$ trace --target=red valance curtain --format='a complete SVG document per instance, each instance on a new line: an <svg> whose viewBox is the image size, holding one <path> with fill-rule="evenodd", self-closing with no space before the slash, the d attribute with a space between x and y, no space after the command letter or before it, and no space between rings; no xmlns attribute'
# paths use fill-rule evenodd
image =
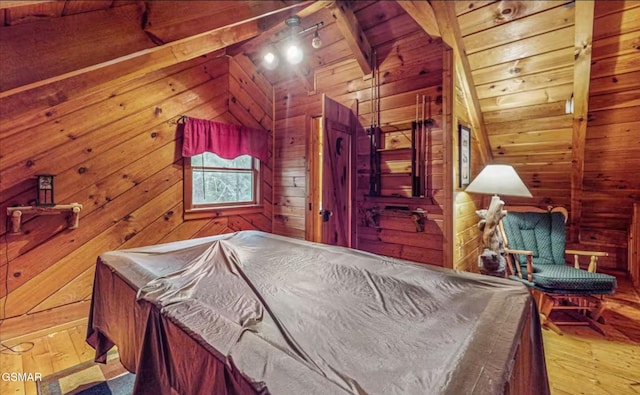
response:
<svg viewBox="0 0 640 395"><path fill-rule="evenodd" d="M261 130L257 130L242 126L231 125L218 122L194 118L187 118L185 122L182 153L183 157L189 157L207 152L212 152L225 159L233 159L241 155L247 154L262 161L268 161L268 132Z"/></svg>

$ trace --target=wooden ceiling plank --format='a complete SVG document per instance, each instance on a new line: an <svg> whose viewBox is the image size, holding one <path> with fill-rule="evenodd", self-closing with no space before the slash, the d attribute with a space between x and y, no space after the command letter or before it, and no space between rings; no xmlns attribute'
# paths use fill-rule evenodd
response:
<svg viewBox="0 0 640 395"><path fill-rule="evenodd" d="M121 7L41 20L36 23L27 23L3 27L0 39L0 53L9 54L0 64L0 91L8 90L87 67L149 48L155 47L141 29L142 11L138 5L133 4L126 7Z"/></svg>
<svg viewBox="0 0 640 395"><path fill-rule="evenodd" d="M283 10L293 7L293 5L277 2L269 2L274 4L270 9L259 8L256 14L241 16L245 19L236 18L236 22L232 22L226 27L215 29L174 42L168 45L148 50L141 51L109 61L37 82L3 92L0 98L4 98L19 92L56 83L69 78L77 78L85 72L94 72L99 69L113 70L117 75L117 70L126 75L138 75L161 68L147 63L143 59L164 59L163 66L172 64L211 52L236 42L255 36L261 32L255 19ZM117 66L120 62L136 65L140 63L144 64L142 69L128 73L124 65ZM102 78L96 73L97 80L107 81L106 73ZM152 70L145 68L149 66Z"/></svg>
<svg viewBox="0 0 640 395"><path fill-rule="evenodd" d="M556 129L541 131L521 131L518 129L511 129L515 132L509 133L503 133L490 136L490 140L494 147L503 146L509 146L509 147L521 145L542 144L552 143L562 146L569 146L571 143L572 133L572 129L568 128L566 129Z"/></svg>
<svg viewBox="0 0 640 395"><path fill-rule="evenodd" d="M337 1L331 8L332 15L336 22L337 26L343 35L347 43L358 63L364 75L369 75L372 71L371 62L372 64L372 48L357 19L351 7L351 3L344 1Z"/></svg>
<svg viewBox="0 0 640 395"><path fill-rule="evenodd" d="M260 15L255 15L248 20L240 20L230 25L160 46L140 51L105 62L44 80L39 81L0 93L0 111L6 114L17 111L14 109L21 106L52 106L51 99L58 98L65 100L72 95L94 88L106 83L119 83L165 67L222 49L234 43L249 39L261 33L257 20Z"/></svg>
<svg viewBox="0 0 640 395"><path fill-rule="evenodd" d="M492 3L496 3L496 0L480 0L482 1L474 0L467 0L463 1L462 0L458 1L454 1L455 5L455 12L457 16L459 16L473 11L481 8Z"/></svg>
<svg viewBox="0 0 640 395"><path fill-rule="evenodd" d="M225 1L217 1L173 2L153 1L148 3L148 16L145 31L157 38L161 43L167 43L229 25L240 19L248 20L252 17L266 18L272 15L277 15L289 9L296 9L300 7L299 3L285 5L280 1L259 1L245 2L246 5L239 7L235 2Z"/></svg>
<svg viewBox="0 0 640 395"><path fill-rule="evenodd" d="M615 99L612 99L610 94L606 95L590 96L589 103L589 111L598 111L616 109L631 107L640 107L640 88L631 90L619 92L615 92Z"/></svg>
<svg viewBox="0 0 640 395"><path fill-rule="evenodd" d="M555 129L572 130L572 115L563 114L558 116L544 117L528 119L516 120L486 124L488 136L499 134L538 132L538 133Z"/></svg>
<svg viewBox="0 0 640 395"><path fill-rule="evenodd" d="M481 85L477 85L476 88L479 99L482 99L515 93L547 88L553 86L565 84L573 82L574 71L572 67L563 68L535 74L532 74L525 78L514 78L488 84Z"/></svg>
<svg viewBox="0 0 640 395"><path fill-rule="evenodd" d="M637 6L640 2L635 1L636 7L627 9L622 11L604 16L598 18L593 31L593 41L598 40L613 36L617 36L629 32L638 31L638 26L640 26L640 6ZM609 2L604 3L608 4Z"/></svg>
<svg viewBox="0 0 640 395"><path fill-rule="evenodd" d="M498 58L502 62L507 62L564 48L572 47L573 43L571 37L574 37L574 26L569 26L564 28L539 35L530 37L468 55L468 59L472 70L474 70L495 65Z"/></svg>
<svg viewBox="0 0 640 395"><path fill-rule="evenodd" d="M439 28L442 38L454 51L455 65L460 73L462 88L465 95L469 101L469 113L471 120L473 133L479 144L480 153L483 163L487 164L492 162L493 158L491 151L489 142L484 123L483 115L480 109L480 104L476 93L471 70L455 13L455 3L440 0L430 2L437 19Z"/></svg>
<svg viewBox="0 0 640 395"><path fill-rule="evenodd" d="M578 242L580 234L580 223L582 215L582 200L587 123L590 78L591 72L591 60L594 13L594 2L586 1L580 1L575 3L575 37L574 41L575 57L573 92L573 120L571 186L571 210L569 232L569 241Z"/></svg>
<svg viewBox="0 0 640 395"><path fill-rule="evenodd" d="M59 1L57 2L52 2L34 3L23 7L6 9L6 18L5 23L10 26L37 21L61 17L65 6L65 1Z"/></svg>
<svg viewBox="0 0 640 395"><path fill-rule="evenodd" d="M388 43L392 43L399 39L414 35L418 31L422 37L421 41L432 41L424 31L418 25L411 16L404 12L399 15L390 19L384 23L375 26L366 31L368 40L372 47L377 49ZM382 51L378 51L378 53L382 53Z"/></svg>
<svg viewBox="0 0 640 395"><path fill-rule="evenodd" d="M509 1L495 2L489 6L476 9L472 12L469 12L458 16L461 32L464 38L471 34L486 30L499 25L507 23L513 20L540 13L547 10L569 3L565 8L572 8L572 1L544 0L536 1ZM457 0L456 3L461 3Z"/></svg>
<svg viewBox="0 0 640 395"><path fill-rule="evenodd" d="M396 1L406 13L410 15L427 34L433 38L440 38L441 36L433 9L427 1L417 1L414 0L410 1Z"/></svg>
<svg viewBox="0 0 640 395"><path fill-rule="evenodd" d="M593 40L592 56L592 60L599 60L604 58L613 57L636 53L640 47L640 24L638 27L638 31L622 34L618 36L614 36L599 40Z"/></svg>
<svg viewBox="0 0 640 395"><path fill-rule="evenodd" d="M532 106L560 101L564 104L566 100L571 98L573 91L573 83L569 83L561 85L553 86L547 88L505 95L499 97L482 99L478 102L483 112L488 112L520 107Z"/></svg>
<svg viewBox="0 0 640 395"><path fill-rule="evenodd" d="M0 9L5 9L30 5L45 3L52 3L59 2L64 3L64 0L24 0L8 1L0 1Z"/></svg>
<svg viewBox="0 0 640 395"><path fill-rule="evenodd" d="M523 17L514 22L504 21L498 25L489 29L480 31L476 33L464 36L464 42L469 54L506 44L566 27L573 24L574 11L573 7L556 7L545 11ZM529 6L534 7L540 2L526 2L523 8ZM519 9L525 16L526 14L525 9Z"/></svg>
<svg viewBox="0 0 640 395"><path fill-rule="evenodd" d="M111 7L113 0L88 0L80 1L76 0L74 1L66 1L62 15L64 16L93 11L101 10L106 9Z"/></svg>
<svg viewBox="0 0 640 395"><path fill-rule="evenodd" d="M510 62L502 63L496 65L473 71L472 73L475 83L479 85L513 78L521 78L536 73L567 67L573 67L574 59L574 52L572 47L567 47L562 49L525 58L521 58Z"/></svg>
<svg viewBox="0 0 640 395"><path fill-rule="evenodd" d="M487 128L491 128L491 124L505 122L509 122L544 118L544 117L565 115L565 103L559 102L552 102L539 105L517 108L487 112L483 113L484 118Z"/></svg>
<svg viewBox="0 0 640 395"><path fill-rule="evenodd" d="M363 30L368 33L369 30L387 22L400 15L406 12L399 6L398 2L390 1L376 2L375 6L370 6L363 9L357 10L358 6L356 5L362 2L358 1L354 6L353 9L357 16Z"/></svg>

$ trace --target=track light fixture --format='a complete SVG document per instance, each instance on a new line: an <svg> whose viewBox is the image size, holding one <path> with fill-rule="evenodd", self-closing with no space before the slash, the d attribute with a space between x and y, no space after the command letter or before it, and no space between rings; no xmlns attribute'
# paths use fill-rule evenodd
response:
<svg viewBox="0 0 640 395"><path fill-rule="evenodd" d="M322 21L310 27L297 31L301 22L300 17L295 15L285 19L285 23L289 30L287 35L271 43L274 44L263 52L263 56L262 63L265 68L269 70L273 70L277 68L279 61L278 56L273 46L279 46L282 50L282 54L289 64L295 65L301 63L304 58L304 52L299 37L309 31L316 30L311 41L311 46L316 49L320 48L323 44L318 31L320 27L324 25Z"/></svg>

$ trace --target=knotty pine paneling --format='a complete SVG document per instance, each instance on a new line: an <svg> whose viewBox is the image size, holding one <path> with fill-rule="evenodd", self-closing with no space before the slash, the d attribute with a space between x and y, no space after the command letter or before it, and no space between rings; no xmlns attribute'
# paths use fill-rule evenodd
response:
<svg viewBox="0 0 640 395"><path fill-rule="evenodd" d="M315 70L315 92L308 94L298 79L294 78L275 84L275 122L276 126L274 232L295 237L305 238L307 166L307 135L312 117L321 116L321 93L325 94L350 108L357 108L360 123L365 129L371 122L371 79L363 76L354 58L350 58ZM416 95L431 97L431 116L437 124L431 131L430 161L428 165L432 175L428 183L433 189L442 188L442 104L442 45L435 43L411 20L405 20L394 3L384 3L379 10L377 3L361 9L361 12L372 13L378 11L393 20L393 24L367 26L367 35L371 43L377 45L378 61L380 65L380 124L388 128L413 121L416 113ZM368 179L369 165L368 136L362 134L356 136L357 154L357 200L358 249L443 266L442 206L433 203L431 198L416 199L388 198L365 198L369 187ZM424 232L418 233L411 219L381 219L380 228L367 227L364 210L375 206L384 208L386 204L401 204L428 210ZM400 182L397 176L394 181L386 182L386 190L391 194L399 193L410 186L410 182ZM383 163L389 173L407 166L393 165L393 161ZM410 160L410 156L397 159L401 162Z"/></svg>
<svg viewBox="0 0 640 395"><path fill-rule="evenodd" d="M144 9L138 4L132 4L127 6L111 8L104 10L39 21L37 30L29 23L1 27L0 44L0 51L5 54L13 54L13 56L5 56L0 66L0 90L4 91L97 64L146 49L154 47L154 44L141 28ZM113 39L113 34L117 34L119 39Z"/></svg>
<svg viewBox="0 0 640 395"><path fill-rule="evenodd" d="M23 216L23 234L7 234L6 252L0 259L0 304L8 296L5 314L8 324L22 327L28 322L29 331L52 323L47 311L65 311L66 320L83 318L92 287L94 265L98 255L106 251L218 234L244 229L272 230L272 212L273 158L262 164L262 180L263 212L249 215L182 221L183 197L181 144L182 136L175 121L181 115L241 124L272 131L272 89L269 83L247 66L245 58L203 57L169 67L133 80L128 84L118 83L85 96L86 101L71 97L45 111L37 107L20 109L29 122L12 117L13 128L0 131L2 215L8 206L30 203L34 198L34 174L44 172L55 174L55 202L80 202L83 206L78 230L68 230L64 216ZM268 143L273 153L273 140ZM1 233L6 233L4 220Z"/></svg>
<svg viewBox="0 0 640 395"><path fill-rule="evenodd" d="M597 3L595 5L595 13L591 80L589 96L582 197L582 216L580 220L579 242L576 246L582 249L607 251L611 255L599 260L599 265L625 270L633 266L628 260L628 242L634 203L640 202L640 182L634 170L640 168L639 152L640 138L637 132L640 121L640 103L638 99L640 91L640 79L634 78L640 70L637 41L640 30L638 19L640 15L640 5L632 2Z"/></svg>
<svg viewBox="0 0 640 395"><path fill-rule="evenodd" d="M471 194L464 192L459 183L460 164L459 151L459 134L455 131L453 137L454 147L454 159L455 165L453 171L454 176L453 219L453 269L478 273L478 257L482 252L481 233L477 226L480 219L475 211L488 207L483 204L485 198L479 194ZM481 171L484 166L481 159L478 141L475 137L470 121L469 110L467 106L468 100L464 97L459 78L455 78L455 93L453 107L454 112L455 130L459 124L468 126L472 128L471 141L471 171L472 179Z"/></svg>
<svg viewBox="0 0 640 395"><path fill-rule="evenodd" d="M557 179L555 175L561 173L570 175L571 168L573 117L565 113L565 101L573 95L574 63L574 35L575 3L566 1L540 1L525 4L500 2L479 5L464 11L459 9L458 20L469 61L494 163L512 164L533 194L533 198L505 198L506 203L542 206L561 205L570 209L571 181Z"/></svg>

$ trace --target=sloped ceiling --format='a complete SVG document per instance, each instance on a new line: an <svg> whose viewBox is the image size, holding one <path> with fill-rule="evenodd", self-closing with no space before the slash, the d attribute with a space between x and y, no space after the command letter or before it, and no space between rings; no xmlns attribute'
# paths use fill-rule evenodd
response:
<svg viewBox="0 0 640 395"><path fill-rule="evenodd" d="M315 2L277 1L248 2L30 1L0 3L0 52L20 55L4 58L0 68L3 96L63 78L73 78L73 73L96 73L96 83L127 74L143 73L216 50L231 55L246 53L273 85L295 79L312 91L316 70L354 56L367 59L368 51L384 56L385 43L404 36L418 27L424 29L435 41L441 38L457 51L459 78L467 88L466 96L475 134L485 161L513 164L535 197L531 200L509 198L507 204L561 205L571 209L572 239L624 247L632 203L640 200L640 178L631 175L640 168L638 160L639 92L640 2L636 1L402 1ZM291 73L281 68L269 71L261 66L262 49L280 43L286 15L300 14L303 28L323 21L318 31L323 41L322 50L314 51L308 46L306 60ZM381 24L389 25L384 37L368 35L369 27ZM34 26L43 33L33 36ZM360 64L366 70L366 59Z"/></svg>
<svg viewBox="0 0 640 395"><path fill-rule="evenodd" d="M458 53L458 70L463 71L459 78L471 86L466 95L479 144L487 162L512 164L533 193L533 200L506 197L507 204L561 205L570 209L571 241L608 247L625 247L633 203L640 201L640 183L633 173L639 168L640 140L637 134L640 117L639 96L640 1L459 1L451 3L431 1L443 38Z"/></svg>

